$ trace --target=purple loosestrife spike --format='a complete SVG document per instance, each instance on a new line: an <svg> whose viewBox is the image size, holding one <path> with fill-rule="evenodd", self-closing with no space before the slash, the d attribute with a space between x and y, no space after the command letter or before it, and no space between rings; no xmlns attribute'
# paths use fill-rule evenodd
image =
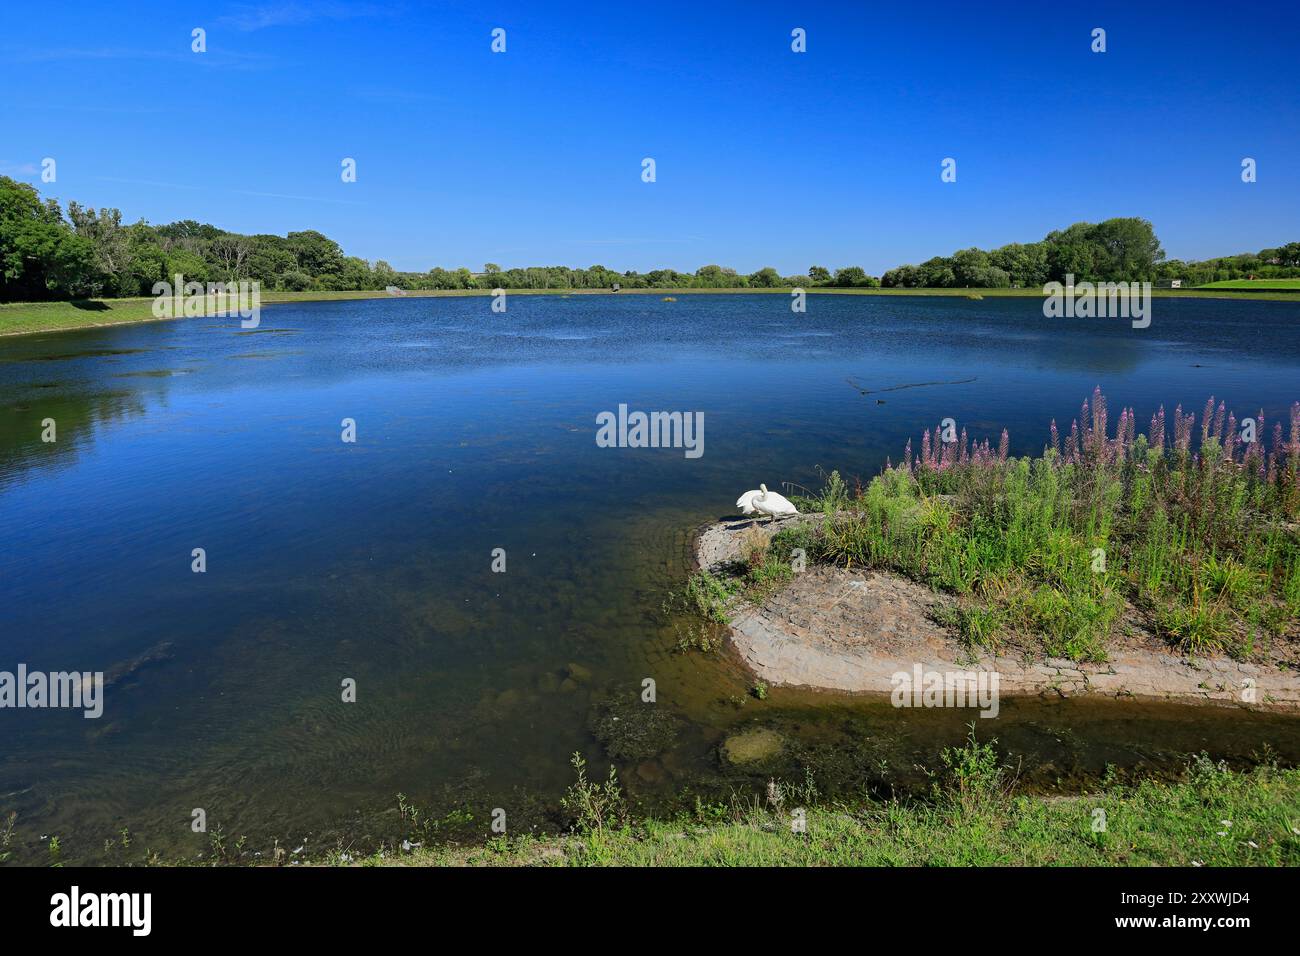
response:
<svg viewBox="0 0 1300 956"><path fill-rule="evenodd" d="M1235 464L1235 453L1238 442L1237 424L1235 414L1229 412L1228 417L1224 441L1225 449L1225 456L1227 461Z"/></svg>
<svg viewBox="0 0 1300 956"><path fill-rule="evenodd" d="M1253 477L1259 480L1265 479L1267 466L1264 445L1265 439L1262 418L1258 420L1255 440L1250 445L1245 458L1249 461Z"/></svg>
<svg viewBox="0 0 1300 956"><path fill-rule="evenodd" d="M1175 447L1181 453L1186 453L1190 450L1191 432L1194 422L1194 414L1183 415L1180 404L1175 411Z"/></svg>
<svg viewBox="0 0 1300 956"><path fill-rule="evenodd" d="M1290 480L1292 487L1289 491L1300 490L1300 401L1292 405L1290 409L1290 440L1287 446L1287 456L1284 469Z"/></svg>
<svg viewBox="0 0 1300 956"><path fill-rule="evenodd" d="M1282 422L1276 422L1273 429L1272 444L1269 456L1269 463L1267 479L1270 484L1276 483L1282 463L1282 459L1284 451Z"/></svg>
<svg viewBox="0 0 1300 956"><path fill-rule="evenodd" d="M1103 442L1107 439L1108 427L1108 413L1106 400L1099 386L1094 388L1093 399L1094 430L1097 434L1098 439Z"/></svg>
<svg viewBox="0 0 1300 956"><path fill-rule="evenodd" d="M998 458L999 462L1006 462L1009 450L1009 435L1008 431L1005 427L1001 433L998 449Z"/></svg>
<svg viewBox="0 0 1300 956"><path fill-rule="evenodd" d="M1225 413L1225 404L1220 401L1216 413L1212 433L1222 444L1224 440L1224 433L1223 433Z"/></svg>
<svg viewBox="0 0 1300 956"><path fill-rule="evenodd" d="M1265 434L1265 425L1264 412L1261 408L1257 416L1256 433L1256 439L1252 444L1252 450L1256 450L1257 471L1258 477L1262 480L1266 474L1266 465L1263 445Z"/></svg>
<svg viewBox="0 0 1300 956"><path fill-rule="evenodd" d="M1051 439L1051 448L1058 458L1060 453L1060 442L1058 429L1054 417L1051 421L1050 431Z"/></svg>
<svg viewBox="0 0 1300 956"><path fill-rule="evenodd" d="M1085 449L1087 447L1087 443L1091 430L1091 415L1089 402L1085 399L1082 404L1078 421L1083 423L1081 434L1081 440Z"/></svg>
<svg viewBox="0 0 1300 956"><path fill-rule="evenodd" d="M1206 404L1202 417L1202 443L1208 440L1212 423L1212 417L1214 413L1215 403L1213 394L1211 395Z"/></svg>

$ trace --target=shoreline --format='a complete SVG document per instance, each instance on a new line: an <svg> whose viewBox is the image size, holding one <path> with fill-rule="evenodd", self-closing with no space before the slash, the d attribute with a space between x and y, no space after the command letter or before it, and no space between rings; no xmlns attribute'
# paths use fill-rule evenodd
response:
<svg viewBox="0 0 1300 956"><path fill-rule="evenodd" d="M0 303L0 337L79 330L149 322L173 321L200 316L155 317L152 313L153 296L129 298L23 303ZM936 289L811 287L804 290L807 294L963 298L977 301L984 298L1042 298L1039 289ZM267 292L264 296L262 306L292 303L363 300L393 298L490 297L493 290L465 289L461 290L413 290L396 297L384 291ZM616 293L608 289L506 289L507 295L539 295L562 296L615 295L675 296L682 295L790 295L792 287L766 288L653 288L623 289ZM1300 302L1300 291L1231 289L1152 289L1155 298L1186 298ZM122 314L117 321L92 321L92 317L115 312ZM22 323L32 327L11 328Z"/></svg>
<svg viewBox="0 0 1300 956"><path fill-rule="evenodd" d="M1025 653L973 653L933 618L933 611L952 602L952 598L894 573L813 565L755 605L739 598L729 609L728 639L744 666L765 684L851 694L890 694L895 686L891 679L898 672L912 673L915 667L938 672L998 672L1002 697L1081 696L1233 706L1248 710L1300 712L1300 673L1269 663L1240 662L1225 655L1194 659L1173 651L1143 629L1111 639L1106 663L1096 664ZM748 519L735 517L701 526L695 531L690 551L697 570L719 574L740 557L742 535L756 525ZM1254 680L1255 701L1242 701L1243 681ZM789 525L789 521L774 524L765 534Z"/></svg>

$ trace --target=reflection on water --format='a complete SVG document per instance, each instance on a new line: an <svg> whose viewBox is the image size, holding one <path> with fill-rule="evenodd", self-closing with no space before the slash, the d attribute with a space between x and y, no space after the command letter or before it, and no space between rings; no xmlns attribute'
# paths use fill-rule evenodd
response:
<svg viewBox="0 0 1300 956"><path fill-rule="evenodd" d="M197 854L204 840L188 828L193 807L254 846L393 839L395 794L438 811L469 807L482 831L492 807L507 808L512 829L549 823L576 749L603 763L598 715L639 696L643 677L656 679L659 707L677 717L668 748L621 761L629 791L651 805L683 790L717 794L810 770L825 793L917 786L941 747L960 741L971 713L892 710L885 701L778 689L762 702L747 695L747 677L727 655L677 652L678 621L662 609L664 593L686 575L690 529L727 511L739 492L761 481L819 485L818 467L867 478L923 428L951 415L982 439L1009 427L1014 453L1038 452L1052 418L1067 423L1094 384L1146 420L1160 403L1199 409L1209 393L1273 421L1297 395L1300 304L1158 299L1151 329L1120 322L1045 320L1034 300L810 298L807 315L792 315L781 296L516 298L500 316L482 299L418 299L277 306L264 311L262 335L243 335L236 321L202 319L0 340L0 669L104 669L144 660L109 690L102 720L49 711L1 711L0 810L17 809L25 854L35 854L41 834L59 834L69 859L99 860L101 842L129 824L138 844L169 854ZM1300 760L1300 724L1290 717L1191 707L1039 700L1003 703L1002 717L977 728L1021 764L1027 785L1069 789L1111 765L1168 770L1199 749L1244 763L1267 745L1288 761ZM705 454L596 447L595 415L619 407L705 412ZM718 757L722 739L754 724L779 733L785 750L767 765L734 766ZM905 383L971 380L960 384L860 394ZM206 549L208 573L190 573L191 551ZM356 419L358 443L339 441L343 418ZM507 573L490 572L492 549L507 550ZM356 704L339 701L343 678L357 681ZM43 419L57 420L58 443L41 442Z"/></svg>

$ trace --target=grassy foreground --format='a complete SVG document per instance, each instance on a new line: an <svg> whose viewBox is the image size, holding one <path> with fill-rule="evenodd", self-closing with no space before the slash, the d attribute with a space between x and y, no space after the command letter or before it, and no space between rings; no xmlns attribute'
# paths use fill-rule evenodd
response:
<svg viewBox="0 0 1300 956"><path fill-rule="evenodd" d="M160 320L152 314L153 298L139 298L83 300L72 302L0 303L0 336L57 331ZM1043 297L1039 289L987 289L837 288L821 287L804 290L812 294L898 296L937 296L973 299L1004 297ZM1281 287L1270 292L1246 291L1258 289L1260 283L1248 283L1240 287L1224 284L1223 288L1178 290L1153 290L1153 296L1164 298L1221 298L1262 299L1296 301L1296 295ZM262 295L262 305L296 302L331 301L388 298L388 293L381 291L320 291L316 292L267 292ZM686 289L649 288L621 290L620 295L671 296L709 294L791 294L791 288L717 289ZM490 290L417 290L405 293L407 298L433 297L490 296ZM610 295L608 290L521 289L508 291L508 295Z"/></svg>
<svg viewBox="0 0 1300 956"><path fill-rule="evenodd" d="M380 852L359 860L337 851L328 862L335 865L490 866L970 866L1148 866L1300 865L1300 771L1267 765L1237 773L1202 756L1194 759L1178 782L1143 781L1131 787L1110 781L1093 794L1064 798L1014 796L991 746L973 741L945 753L945 767L929 800L810 804L802 812L803 833L793 825L806 794L771 785L766 802L737 800L726 806L697 806L694 812L663 821L629 819L619 790L578 781L566 804L578 813L573 833L564 837L499 837L474 848L442 847Z"/></svg>

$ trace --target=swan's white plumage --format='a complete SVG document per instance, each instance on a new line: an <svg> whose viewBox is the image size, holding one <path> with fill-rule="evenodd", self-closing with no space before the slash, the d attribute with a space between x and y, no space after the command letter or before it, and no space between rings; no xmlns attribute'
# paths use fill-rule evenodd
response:
<svg viewBox="0 0 1300 956"><path fill-rule="evenodd" d="M800 514L794 505L786 498L780 494L768 491L765 484L760 484L760 490L746 492L737 500L736 505L744 515L758 514L773 517L783 517Z"/></svg>

